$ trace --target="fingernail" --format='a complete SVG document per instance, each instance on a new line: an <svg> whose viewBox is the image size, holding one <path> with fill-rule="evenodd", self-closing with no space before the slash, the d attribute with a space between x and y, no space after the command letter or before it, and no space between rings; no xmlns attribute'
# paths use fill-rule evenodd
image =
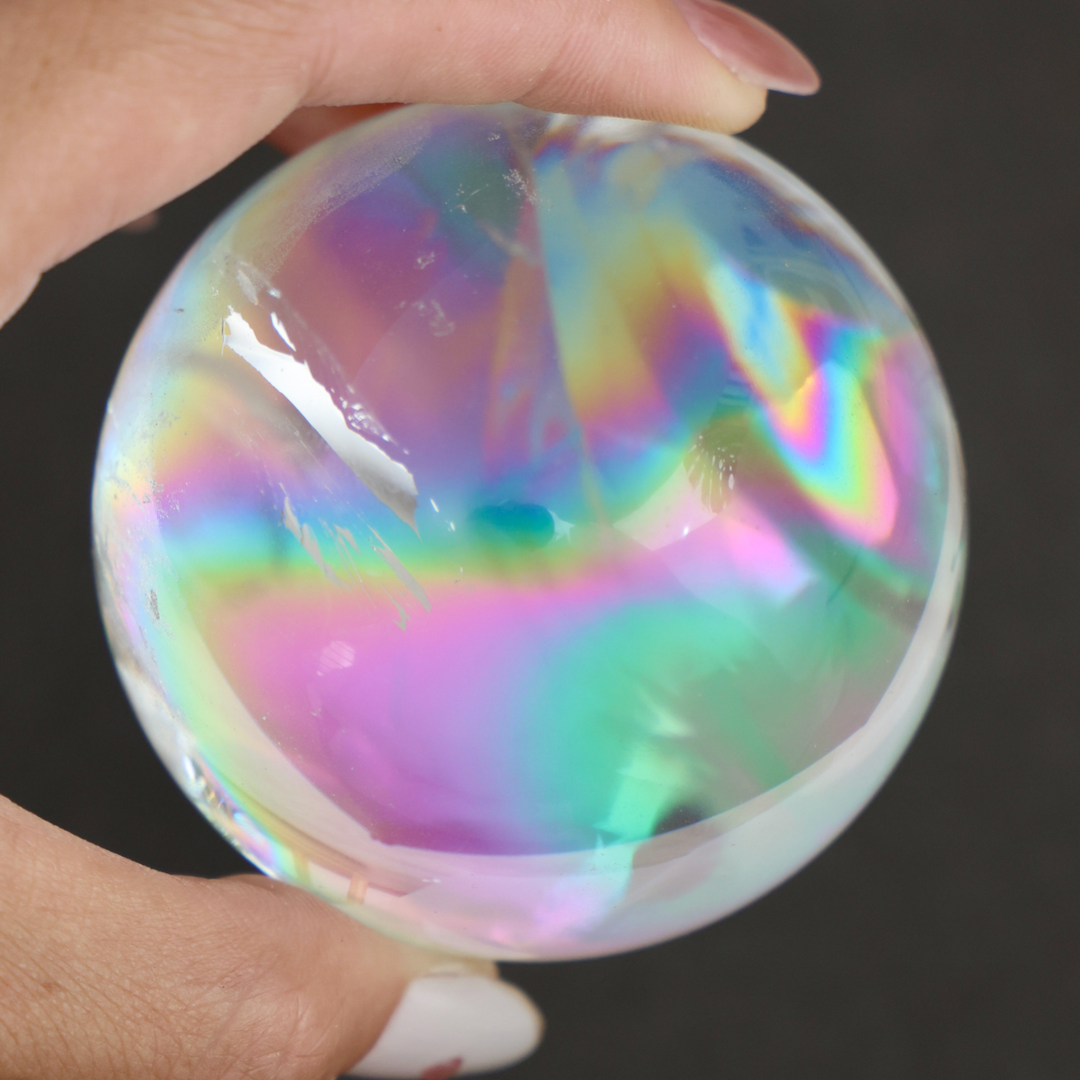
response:
<svg viewBox="0 0 1080 1080"><path fill-rule="evenodd" d="M499 979L470 974L430 974L415 979L406 990L398 1006L374 1047L347 1075L388 1080L447 1080L509 1066L529 1055L537 1047L543 1032L543 1018L529 998L515 987Z"/></svg>
<svg viewBox="0 0 1080 1080"><path fill-rule="evenodd" d="M673 0L701 43L740 80L754 86L801 95L814 94L820 87L820 78L814 66L796 46L772 27L741 9L717 0Z"/></svg>

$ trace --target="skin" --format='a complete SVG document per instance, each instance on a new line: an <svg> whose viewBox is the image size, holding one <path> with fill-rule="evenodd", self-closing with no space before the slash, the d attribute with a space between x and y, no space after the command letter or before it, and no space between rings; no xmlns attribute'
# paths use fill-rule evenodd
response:
<svg viewBox="0 0 1080 1080"><path fill-rule="evenodd" d="M634 116L733 132L751 125L763 111L766 92L739 82L701 46L668 0L0 0L0 324L20 306L43 272L113 229L140 217L203 180L268 134L290 153L363 114L363 107L331 112L324 107L407 101L477 103L510 100L552 111ZM0 799L0 1076L1 1080L251 1078L306 1080L334 1077L362 1057L374 1042L410 979L447 959L388 940L295 889L256 876L208 881L165 876L98 849Z"/></svg>

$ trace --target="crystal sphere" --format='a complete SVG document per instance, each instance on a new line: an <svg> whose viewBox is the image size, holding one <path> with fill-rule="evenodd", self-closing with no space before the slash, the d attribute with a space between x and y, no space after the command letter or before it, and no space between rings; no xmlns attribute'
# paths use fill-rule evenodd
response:
<svg viewBox="0 0 1080 1080"><path fill-rule="evenodd" d="M129 349L108 405L93 491L95 555L104 618L120 675L152 744L189 797L239 850L268 874L305 886L377 929L451 951L502 958L570 958L629 949L680 934L730 913L794 873L845 826L880 786L920 722L947 654L963 576L965 520L961 457L947 398L928 346L897 288L852 228L801 182L740 140L652 123L554 116L502 105L488 108L411 107L365 123L300 155L270 175L212 225L164 285Z"/></svg>

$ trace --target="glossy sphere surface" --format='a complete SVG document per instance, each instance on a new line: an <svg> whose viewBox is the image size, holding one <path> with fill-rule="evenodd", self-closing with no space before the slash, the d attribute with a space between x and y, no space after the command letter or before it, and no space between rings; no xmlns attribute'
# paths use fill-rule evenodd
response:
<svg viewBox="0 0 1080 1080"><path fill-rule="evenodd" d="M377 928L449 949L490 956L558 958L630 949L718 919L796 871L853 817L887 775L926 709L948 646L963 571L964 503L957 437L934 360L896 287L852 230L798 180L738 140L650 124L547 116L520 108L423 108L385 115L315 148L273 173L210 228L162 290L129 350L108 407L94 490L95 551L106 623L120 673L148 735L184 790L238 848L268 873L305 885Z"/></svg>

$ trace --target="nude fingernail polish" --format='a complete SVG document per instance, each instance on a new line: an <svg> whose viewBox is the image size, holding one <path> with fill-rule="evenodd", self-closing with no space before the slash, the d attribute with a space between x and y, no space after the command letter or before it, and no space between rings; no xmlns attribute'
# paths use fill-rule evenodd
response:
<svg viewBox="0 0 1080 1080"><path fill-rule="evenodd" d="M814 94L820 88L820 78L814 66L794 44L772 27L741 9L718 0L673 0L695 35L706 48L739 79L748 84L767 89L802 95Z"/></svg>
<svg viewBox="0 0 1080 1080"><path fill-rule="evenodd" d="M374 1047L347 1075L382 1080L449 1080L505 1067L528 1056L537 1047L543 1032L543 1018L528 997L517 988L501 980L473 974L431 974L415 979L407 988L397 1008Z"/></svg>

